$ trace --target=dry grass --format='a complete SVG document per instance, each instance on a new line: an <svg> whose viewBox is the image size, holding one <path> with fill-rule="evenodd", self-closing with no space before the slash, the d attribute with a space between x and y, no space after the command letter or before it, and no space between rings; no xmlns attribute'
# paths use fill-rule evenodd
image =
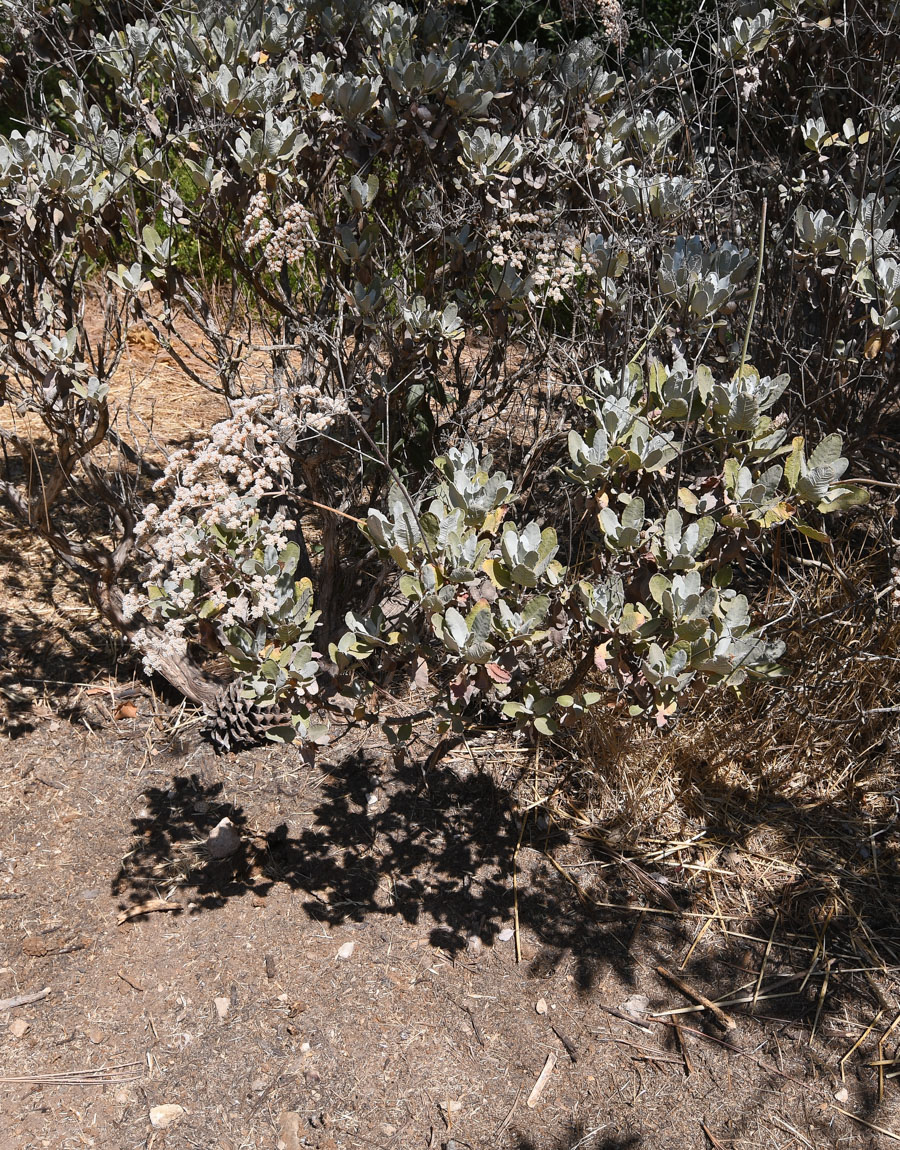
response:
<svg viewBox="0 0 900 1150"><path fill-rule="evenodd" d="M811 1036L834 1012L858 1016L860 1033L872 1022L873 1030L852 1058L884 1048L900 995L900 915L894 894L900 877L900 613L890 596L890 549L871 543L854 563L847 537L836 572L801 564L800 574L772 593L768 617L785 614L789 675L777 684L751 684L740 693L708 690L670 732L604 714L595 712L564 747L546 748L529 788L557 831L588 851L589 861L559 867L582 899L608 911L620 906L681 922L688 938L681 967L713 953L748 960L748 985L729 1000L748 1010L774 1011L801 997ZM900 1066L887 1057L888 1075Z"/></svg>

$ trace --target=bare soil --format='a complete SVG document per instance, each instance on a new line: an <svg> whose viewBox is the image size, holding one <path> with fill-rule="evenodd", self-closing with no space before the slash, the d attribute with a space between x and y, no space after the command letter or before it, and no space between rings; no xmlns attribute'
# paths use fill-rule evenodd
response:
<svg viewBox="0 0 900 1150"><path fill-rule="evenodd" d="M217 759L197 735L197 724L147 690L120 681L32 704L28 722L0 746L0 999L50 988L45 998L0 1014L0 1147L4 1150L87 1147L225 1150L291 1148L512 1148L523 1150L681 1150L687 1148L886 1147L897 1139L851 1118L900 1132L895 1082L879 1083L873 1035L840 1065L877 1013L871 994L833 996L821 978L784 982L789 994L771 999L772 985L809 965L809 951L778 936L774 943L697 896L672 914L644 882L540 816L522 821L534 755L490 734L427 765L427 740L399 763L369 737L350 730L310 764L294 749L273 747ZM656 971L660 964L714 999L764 978L759 1002L726 1008L735 1025L725 1030L704 1011L656 1019L654 1012L691 1006L691 1000ZM226 815L240 834L240 847L219 861L204 846L211 829ZM150 1109L168 1103L184 1110L168 1128L151 1125ZM896 1011L888 976L878 1035ZM63 1073L82 1078L62 1085L46 1077ZM740 859L720 862L739 879ZM531 1091L550 1065L538 1098Z"/></svg>

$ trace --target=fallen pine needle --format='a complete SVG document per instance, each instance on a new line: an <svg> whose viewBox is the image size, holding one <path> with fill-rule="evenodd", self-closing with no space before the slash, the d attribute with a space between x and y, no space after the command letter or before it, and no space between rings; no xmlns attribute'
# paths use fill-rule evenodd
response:
<svg viewBox="0 0 900 1150"><path fill-rule="evenodd" d="M771 1117L773 1122L782 1129L794 1135L804 1146L809 1147L809 1150L815 1150L813 1144L806 1139L803 1135L786 1121L780 1118L776 1114L772 1114Z"/></svg>
<svg viewBox="0 0 900 1150"><path fill-rule="evenodd" d="M579 1141L572 1146L571 1150L578 1150L582 1147L599 1133L608 1127L609 1123L604 1123L604 1124L595 1128L582 1137Z"/></svg>
<svg viewBox="0 0 900 1150"><path fill-rule="evenodd" d="M716 916L711 914L699 929L688 951L680 965L679 969L684 970L692 954Z"/></svg>
<svg viewBox="0 0 900 1150"><path fill-rule="evenodd" d="M832 1103L832 1108L850 1118L856 1122L895 1141L900 1142L900 1135L860 1117Z"/></svg>
<svg viewBox="0 0 900 1150"><path fill-rule="evenodd" d="M499 1137L506 1129L511 1121L514 1112L522 1091L521 1084L518 1089L514 1100L504 1119L495 1133L493 1139L494 1143L497 1143Z"/></svg>
<svg viewBox="0 0 900 1150"><path fill-rule="evenodd" d="M530 1108L534 1108L537 1104L545 1086L556 1064L556 1056L555 1052L551 1052L547 1057L545 1064L525 1104Z"/></svg>
<svg viewBox="0 0 900 1150"><path fill-rule="evenodd" d="M1 1083L32 1083L70 1085L89 1084L93 1082L112 1083L133 1081L142 1077L142 1072L134 1072L132 1068L144 1066L141 1061L72 1071L40 1073L17 1076L0 1077ZM126 1075L125 1071L133 1071Z"/></svg>
<svg viewBox="0 0 900 1150"><path fill-rule="evenodd" d="M817 1003L815 1015L809 1039L809 1044L812 1044L819 1022L824 1004L827 991L832 962L831 958L825 963L824 976L817 998Z"/></svg>
<svg viewBox="0 0 900 1150"><path fill-rule="evenodd" d="M689 1076L693 1073L693 1068L687 1047L685 1035L678 1023L673 1023L674 1029L678 1042L682 1056L686 1075Z"/></svg>
<svg viewBox="0 0 900 1150"><path fill-rule="evenodd" d="M755 1063L760 1069L778 1076L799 1086L803 1087L804 1083L782 1071L776 1066L769 1064L758 1058L753 1054L742 1049L726 1039L718 1037L697 1029L685 1026L663 1018L653 1020L662 1025L674 1027L679 1024L684 1032L721 1046L733 1053L749 1059Z"/></svg>
<svg viewBox="0 0 900 1150"><path fill-rule="evenodd" d="M116 971L117 976L136 991L143 992L145 988L134 980L120 969Z"/></svg>
<svg viewBox="0 0 900 1150"><path fill-rule="evenodd" d="M842 1058L839 1063L841 1078L842 1082L845 1081L845 1064L850 1057L862 1044L874 1028L884 1013L884 1010L879 1010L875 1017L863 1034L856 1041Z"/></svg>
<svg viewBox="0 0 900 1150"><path fill-rule="evenodd" d="M706 1123L701 1121L700 1125L704 1133L705 1133L711 1144L717 1150L724 1150L723 1144L713 1135Z"/></svg>
<svg viewBox="0 0 900 1150"><path fill-rule="evenodd" d="M512 877L513 885L514 903L513 910L515 958L516 963L520 963L522 958L518 898L518 869L517 862L527 822L527 812L523 815L518 840L513 857L513 873Z"/></svg>
<svg viewBox="0 0 900 1150"><path fill-rule="evenodd" d="M755 1009L758 1000L762 985L765 971L772 947L773 940L779 923L780 915L776 913L771 932L763 955L759 972L754 991L752 1002L751 1009Z"/></svg>

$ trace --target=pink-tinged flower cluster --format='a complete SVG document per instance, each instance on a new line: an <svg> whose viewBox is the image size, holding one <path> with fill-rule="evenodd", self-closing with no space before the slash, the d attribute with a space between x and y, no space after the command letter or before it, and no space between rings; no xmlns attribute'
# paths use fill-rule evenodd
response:
<svg viewBox="0 0 900 1150"><path fill-rule="evenodd" d="M544 293L551 302L560 302L574 288L577 278L595 275L596 269L589 253L583 249L579 234L557 212L549 208L537 208L531 211L510 211L488 229L489 261L501 269L508 264L523 276L530 276L536 291Z"/></svg>
<svg viewBox="0 0 900 1150"><path fill-rule="evenodd" d="M272 222L268 197L261 190L251 198L243 234L244 250L249 253L255 248L261 248L269 273L277 275L283 263L296 266L301 263L315 237L310 227L312 216L300 203L294 203L284 209L280 222Z"/></svg>

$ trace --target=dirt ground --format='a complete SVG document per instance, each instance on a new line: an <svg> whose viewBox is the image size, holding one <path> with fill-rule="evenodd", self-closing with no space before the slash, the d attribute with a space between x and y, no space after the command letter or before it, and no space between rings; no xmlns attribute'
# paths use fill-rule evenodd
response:
<svg viewBox="0 0 900 1150"><path fill-rule="evenodd" d="M408 1148L544 1150L641 1150L886 1147L900 1138L896 1085L866 1063L893 1059L895 1042L873 1043L897 1012L893 999L883 1002L878 1032L864 1033L875 1014L872 996L832 995L825 978L798 980L810 957L716 912L714 902L675 914L626 868L603 866L598 855L540 817L524 821L530 753L490 735L427 766L424 742L401 763L352 730L308 764L295 749L272 747L217 759L189 720L141 685L131 690L120 681L33 704L0 747L0 999L47 990L45 998L0 1013L0 1149L88 1147L225 1150ZM727 1007L726 1028L704 1011L654 1018L658 1011L689 1007L692 1000L656 970L661 965L710 998L748 997L763 984L759 1002ZM232 821L240 843L224 860L212 857L208 835L224 816Z"/></svg>

